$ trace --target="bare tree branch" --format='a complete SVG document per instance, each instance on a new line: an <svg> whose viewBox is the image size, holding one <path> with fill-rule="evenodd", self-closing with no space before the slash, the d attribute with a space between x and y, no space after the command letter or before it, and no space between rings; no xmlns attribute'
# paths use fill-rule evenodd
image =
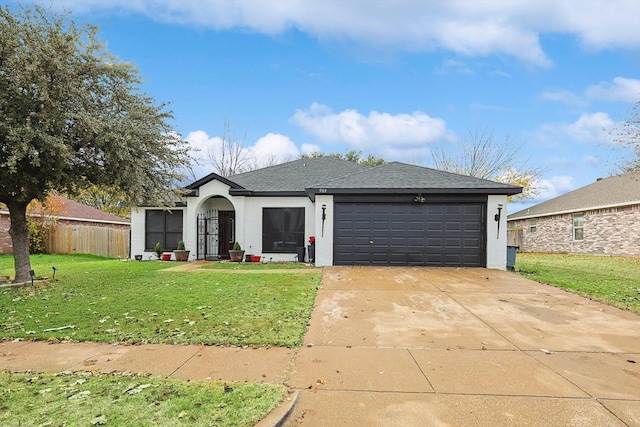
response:
<svg viewBox="0 0 640 427"><path fill-rule="evenodd" d="M217 146L207 147L206 154L216 173L224 177L226 177L251 170L256 168L253 159L249 152L245 147L246 137L246 131L241 138L237 136L236 132L231 130L229 120L225 118L221 144Z"/></svg>
<svg viewBox="0 0 640 427"><path fill-rule="evenodd" d="M523 193L512 197L519 199L527 199L539 194L538 183L543 170L528 165L529 158L523 157L522 153L524 146L513 141L508 135L503 142L496 142L492 131L476 131L469 133L469 137L462 141L460 145L439 145L434 147L431 152L433 161L436 169L519 186L523 186Z"/></svg>

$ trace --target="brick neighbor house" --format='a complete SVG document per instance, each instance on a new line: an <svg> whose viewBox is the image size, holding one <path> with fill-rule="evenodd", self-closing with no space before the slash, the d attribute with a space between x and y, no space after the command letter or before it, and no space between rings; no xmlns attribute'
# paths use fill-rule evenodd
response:
<svg viewBox="0 0 640 427"><path fill-rule="evenodd" d="M58 254L84 253L112 257L127 257L129 253L130 227L130 220L117 216L60 196L55 196L59 201L61 211L55 215L55 224L53 230L46 244L46 252ZM0 204L0 254L12 254L12 241L8 231L10 226L9 213L5 205Z"/></svg>
<svg viewBox="0 0 640 427"><path fill-rule="evenodd" d="M519 246L521 251L530 252L591 254L629 256L640 257L640 170L599 180L591 184L550 200L512 214L508 216L508 244Z"/></svg>

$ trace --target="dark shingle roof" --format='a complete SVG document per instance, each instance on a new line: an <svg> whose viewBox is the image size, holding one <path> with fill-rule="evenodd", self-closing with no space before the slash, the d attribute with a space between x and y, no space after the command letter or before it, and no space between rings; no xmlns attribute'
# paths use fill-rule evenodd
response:
<svg viewBox="0 0 640 427"><path fill-rule="evenodd" d="M490 194L517 194L523 191L520 187L424 167L397 162L393 162L374 167L363 165L353 162L327 156L318 158L297 160L223 178L212 174L186 187L193 190L214 179L221 179L232 187L231 194L250 194L254 192L296 193L312 193L321 188L327 193L346 192L352 190L357 193L363 192L378 193L382 190L386 192L429 191L442 193L451 191Z"/></svg>
<svg viewBox="0 0 640 427"><path fill-rule="evenodd" d="M640 171L636 171L603 179L565 194L509 215L507 219L511 220L552 215L562 213L577 212L592 209L635 204L640 204Z"/></svg>
<svg viewBox="0 0 640 427"><path fill-rule="evenodd" d="M419 190L485 190L489 193L496 194L516 194L521 192L521 187L496 182L484 179L442 171L425 167L397 162L392 162L342 177L336 178L323 182L319 187L334 189L344 188L351 189L396 189Z"/></svg>
<svg viewBox="0 0 640 427"><path fill-rule="evenodd" d="M371 168L371 167L327 156L313 159L301 159L232 176L228 178L249 191L297 191L304 192L306 188L313 187L331 177L340 177Z"/></svg>

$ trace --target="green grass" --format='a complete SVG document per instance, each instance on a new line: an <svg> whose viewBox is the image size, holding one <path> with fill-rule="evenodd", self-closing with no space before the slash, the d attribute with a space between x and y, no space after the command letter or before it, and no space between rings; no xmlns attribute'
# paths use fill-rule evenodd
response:
<svg viewBox="0 0 640 427"><path fill-rule="evenodd" d="M537 281L554 285L593 299L605 302L617 307L640 313L640 258L546 254L517 253L516 270L519 274Z"/></svg>
<svg viewBox="0 0 640 427"><path fill-rule="evenodd" d="M268 272L264 273L212 272L208 274L160 271L168 267L177 265L154 261L128 262L85 255L41 255L32 257L32 267L38 275L52 276L52 265L57 267L56 278L42 284L20 288L0 288L0 337L108 342L147 343L299 346L302 342L320 280L320 273L298 274ZM0 256L0 275L13 268L12 256Z"/></svg>
<svg viewBox="0 0 640 427"><path fill-rule="evenodd" d="M267 263L263 264L259 263L253 263L219 262L215 262L208 264L204 264L199 269L228 270L250 270L254 271L265 270L283 270L306 269L313 269L316 267L301 263Z"/></svg>
<svg viewBox="0 0 640 427"><path fill-rule="evenodd" d="M260 383L232 383L226 384L216 381L189 382L132 375L105 375L86 373L70 374L0 373L0 425L11 426L141 426L253 426L274 408L287 395L284 386Z"/></svg>

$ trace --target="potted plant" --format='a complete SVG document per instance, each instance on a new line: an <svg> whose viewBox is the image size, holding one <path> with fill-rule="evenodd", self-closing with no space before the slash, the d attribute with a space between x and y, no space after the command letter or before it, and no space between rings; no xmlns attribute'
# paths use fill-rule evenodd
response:
<svg viewBox="0 0 640 427"><path fill-rule="evenodd" d="M180 240L178 243L177 249L173 251L176 261L188 261L190 250L185 250L185 245L183 240Z"/></svg>
<svg viewBox="0 0 640 427"><path fill-rule="evenodd" d="M233 250L229 250L230 260L234 262L241 262L244 256L245 251L241 249L241 245L236 241L233 246Z"/></svg>
<svg viewBox="0 0 640 427"><path fill-rule="evenodd" d="M163 253L163 249L160 243L161 242L157 242L154 248L154 252L156 255L158 260L161 259L162 253Z"/></svg>

